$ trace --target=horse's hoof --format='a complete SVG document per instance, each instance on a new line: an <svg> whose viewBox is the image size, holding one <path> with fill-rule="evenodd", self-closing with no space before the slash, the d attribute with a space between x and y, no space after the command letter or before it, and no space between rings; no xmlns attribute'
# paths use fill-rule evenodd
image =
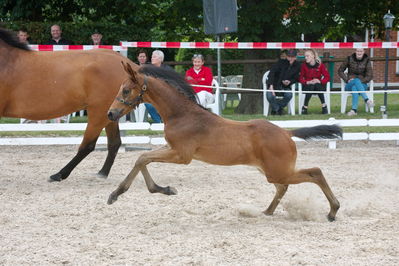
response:
<svg viewBox="0 0 399 266"><path fill-rule="evenodd" d="M105 179L108 177L107 175L103 174L100 172L99 171L96 175L96 177L100 178Z"/></svg>
<svg viewBox="0 0 399 266"><path fill-rule="evenodd" d="M117 202L118 195L114 192L112 193L110 194L112 195L110 195L108 200L107 203L109 205L113 204L116 200Z"/></svg>
<svg viewBox="0 0 399 266"><path fill-rule="evenodd" d="M332 222L335 221L335 217L331 216L332 215L327 215L327 217L328 221Z"/></svg>
<svg viewBox="0 0 399 266"><path fill-rule="evenodd" d="M177 195L177 190L173 187L167 186L165 190L166 193L164 194L169 195Z"/></svg>
<svg viewBox="0 0 399 266"><path fill-rule="evenodd" d="M265 210L267 211L263 211L263 214L267 216L272 216L273 214L274 213L269 211Z"/></svg>
<svg viewBox="0 0 399 266"><path fill-rule="evenodd" d="M61 174L60 173L56 173L58 174L55 174L49 177L48 182L59 182L63 180L61 179L63 179Z"/></svg>

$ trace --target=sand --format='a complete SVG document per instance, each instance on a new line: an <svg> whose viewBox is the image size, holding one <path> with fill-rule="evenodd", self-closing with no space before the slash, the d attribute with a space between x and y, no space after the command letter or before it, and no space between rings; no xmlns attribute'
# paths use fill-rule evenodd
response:
<svg viewBox="0 0 399 266"><path fill-rule="evenodd" d="M127 175L139 155L146 151L131 151L119 154L107 180L95 176L107 154L103 151L96 150L74 170L68 179L59 183L48 183L47 178L65 165L77 150L77 146L0 146L0 265L399 265L399 148L395 143L375 142L340 142L336 150L327 149L324 143L298 143L298 168L321 167L333 191L341 204L336 221L331 223L326 218L329 208L328 202L318 187L311 183L290 186L287 193L273 216L266 216L262 214L273 198L275 190L256 169L246 166L221 167L194 161L189 166L153 163L148 168L157 184L164 186L169 185L178 189L178 195L170 196L149 193L140 173L131 188L112 205L105 204L109 195Z"/></svg>

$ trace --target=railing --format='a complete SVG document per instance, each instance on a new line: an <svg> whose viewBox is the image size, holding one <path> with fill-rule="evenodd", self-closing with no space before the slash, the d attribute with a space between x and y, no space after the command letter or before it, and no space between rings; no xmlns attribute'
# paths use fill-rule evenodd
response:
<svg viewBox="0 0 399 266"><path fill-rule="evenodd" d="M343 127L395 127L399 127L399 119L347 119L337 120L331 118L327 120L300 120L278 121L270 121L283 128L292 128L309 127L319 125L328 125L337 124ZM0 132L13 132L56 131L85 131L87 123L66 123L64 124L0 124ZM0 145L69 145L80 144L83 137L0 137ZM399 133L379 133L357 132L355 133L344 133L342 141L351 140L368 140L372 141L381 140L394 140L399 146ZM123 144L143 144L162 145L167 143L163 137L135 136L125 136L121 138ZM146 130L163 131L165 124L134 123L129 122L119 124L121 131L132 130ZM336 149L337 140L325 140L329 148ZM99 137L97 144L106 144L106 137ZM293 137L294 141L302 141L304 140Z"/></svg>

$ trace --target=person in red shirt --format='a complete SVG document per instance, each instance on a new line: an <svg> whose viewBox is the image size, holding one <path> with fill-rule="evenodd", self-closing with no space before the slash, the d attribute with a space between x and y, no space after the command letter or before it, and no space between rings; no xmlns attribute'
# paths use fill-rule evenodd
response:
<svg viewBox="0 0 399 266"><path fill-rule="evenodd" d="M192 58L193 66L188 70L187 70L185 75L187 82L193 85L193 90L197 93L199 104L205 107L209 104L212 104L215 100L213 93L212 88L202 87L197 87L194 85L200 85L211 86L213 78L212 70L209 68L204 66L204 57L200 54L195 54Z"/></svg>
<svg viewBox="0 0 399 266"><path fill-rule="evenodd" d="M312 49L305 50L305 62L302 63L301 67L300 76L299 80L303 87L303 91L326 91L326 85L330 80L330 76L325 66L321 61L316 51ZM312 93L307 93L305 99L304 105L302 108L302 114L308 114L308 105L310 100L312 96ZM327 114L328 112L323 93L316 93L321 101L322 107L322 114Z"/></svg>

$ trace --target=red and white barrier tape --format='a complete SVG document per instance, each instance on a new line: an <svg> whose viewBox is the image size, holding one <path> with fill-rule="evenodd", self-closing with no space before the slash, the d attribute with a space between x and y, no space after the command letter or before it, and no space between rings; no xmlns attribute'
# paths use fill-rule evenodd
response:
<svg viewBox="0 0 399 266"><path fill-rule="evenodd" d="M340 91L342 90L336 91L328 91L330 92L324 91L314 91L296 90L296 93L310 93L314 94L318 93L329 94L338 94L355 93L357 92L349 91ZM228 87L219 86L219 89L235 91L238 93L245 91L252 92L262 92L265 90L261 89L244 88ZM373 94L385 93L385 92L394 94L398 94L399 90L373 90ZM216 89L216 87L214 86L200 85L195 85L195 87L213 88ZM274 92L291 92L291 90L274 90ZM365 93L369 93L370 91L366 90L368 91L364 91ZM266 91L272 91L268 89L267 89Z"/></svg>
<svg viewBox="0 0 399 266"><path fill-rule="evenodd" d="M213 49L217 48L222 49L306 49L310 48L317 49L343 49L366 48L399 48L399 42L121 42L120 45L125 47L148 48L181 48L204 49L212 48Z"/></svg>
<svg viewBox="0 0 399 266"><path fill-rule="evenodd" d="M78 50L83 50L102 49L107 49L115 51L126 51L127 47L111 45L29 45L30 48L35 51L57 51Z"/></svg>

